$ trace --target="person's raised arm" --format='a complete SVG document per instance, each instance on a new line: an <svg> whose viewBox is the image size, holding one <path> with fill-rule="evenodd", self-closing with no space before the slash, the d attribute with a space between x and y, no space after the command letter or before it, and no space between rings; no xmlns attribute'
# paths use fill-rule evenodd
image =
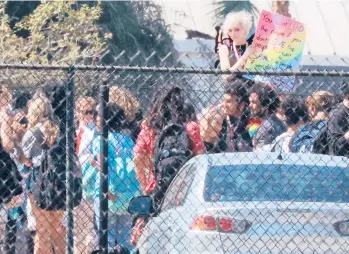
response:
<svg viewBox="0 0 349 254"><path fill-rule="evenodd" d="M12 117L7 114L8 113L2 112L0 113L1 129L0 133L2 145L5 151L8 152L12 151L14 148L14 143L12 139L13 133L12 135L12 130L11 126L12 124Z"/></svg>
<svg viewBox="0 0 349 254"><path fill-rule="evenodd" d="M147 176L148 174L148 176L152 173L151 171L153 168L152 158L152 154L150 150L150 141L153 137L153 136L150 129L143 126L143 127L137 138L136 143L134 149L134 156L133 160L135 165L135 169L137 178L144 194L148 183Z"/></svg>

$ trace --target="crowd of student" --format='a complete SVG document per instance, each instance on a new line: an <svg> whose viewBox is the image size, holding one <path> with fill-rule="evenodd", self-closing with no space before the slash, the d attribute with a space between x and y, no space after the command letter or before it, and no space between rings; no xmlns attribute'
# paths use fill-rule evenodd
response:
<svg viewBox="0 0 349 254"><path fill-rule="evenodd" d="M284 83L267 84L245 79L239 75L225 75L226 88L220 101L199 113L196 107L186 97L186 92L180 86L164 85L154 94L149 109L143 111L137 98L128 91L115 86L110 89L107 124L109 129L108 140L108 231L109 247L114 248L117 244L131 250L147 220L133 217L126 212L130 198L141 195L152 195L157 209L167 188L178 171L190 158L203 153L244 152L270 152L317 153L344 156L349 156L349 86L346 82L342 85L344 97L338 102L338 97L326 91L318 91L305 98L292 95ZM13 100L11 92L5 88L0 89L0 203L6 212L6 230L0 229L0 235L6 235L10 224L30 231L25 247L31 253L65 253L66 245L66 156L66 116L66 94L64 86L51 84L33 95L24 95ZM98 106L94 98L81 95L75 102L75 136L74 151L74 179L81 180L81 198L78 190L74 197L74 253L90 253L97 248L97 233L100 209L99 205L100 149ZM228 14L218 35L216 49L222 70L241 70L252 51L253 37L245 39L252 25L251 16L243 12ZM6 251L14 245L14 240L4 236ZM280 91L287 92L281 96Z"/></svg>
<svg viewBox="0 0 349 254"><path fill-rule="evenodd" d="M267 85L237 77L227 84L223 97L218 104L210 106L198 114L194 105L188 101L182 88L177 86L165 85L155 94L149 109L143 117L140 103L129 91L116 87L110 88L110 98L107 107L109 112L107 122L109 128L108 143L108 213L108 236L110 249L118 244L130 249L137 238L137 230L131 234L135 220L127 211L128 203L132 197L144 194L153 196L156 203L160 204L167 187L182 165L188 160L198 154L207 153L266 151L273 152L316 153L345 156L349 155L349 86L345 82L342 86L344 97L339 103L337 97L326 91L317 91L304 100L299 96L278 94L275 89ZM8 219L20 223L26 218L22 226L35 233L34 249L36 253L49 253L54 249L55 253L64 253L66 232L65 213L65 151L66 147L65 136L66 129L65 94L64 86L49 91L39 90L19 108L14 104L10 106L11 94L6 88L1 89L1 166L0 196L3 206L8 212ZM100 188L99 183L100 146L98 106L93 97L79 97L75 103L75 151L82 182L82 199L77 202L74 209L74 253L90 253L97 248L97 229L98 225ZM56 174L57 196L51 196L51 205L44 205L42 193L44 188L42 178L49 177L41 171L50 166Z"/></svg>

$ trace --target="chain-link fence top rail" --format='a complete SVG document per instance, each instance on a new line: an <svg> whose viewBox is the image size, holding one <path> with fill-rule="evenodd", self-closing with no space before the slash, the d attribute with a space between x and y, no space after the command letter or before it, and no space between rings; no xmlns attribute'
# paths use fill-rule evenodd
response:
<svg viewBox="0 0 349 254"><path fill-rule="evenodd" d="M50 253L52 248L58 253L87 253L95 249L105 250L107 244L111 250L116 243L130 249L137 248L143 253L197 253L201 252L220 253L233 252L252 253L347 253L348 217L348 196L347 159L340 157L306 154L307 149L319 149L311 145L323 126L308 127L320 106L327 115L332 93L342 100L342 84L349 76L345 71L237 72L238 75L252 75L294 77L305 80L303 84L289 94L282 105L274 103L279 95L270 87L243 81L242 86L247 91L241 96L241 85L238 90L239 78L227 83L222 74L232 74L211 69L152 67L110 66L10 65L0 64L1 81L13 98L11 108L7 108L11 100L2 93L3 106L13 114L11 132L17 137L18 131L24 131L24 141L17 143L30 161L20 163L27 171L20 170L23 179L32 179L23 189L27 200L20 213L26 218L21 226L11 206L3 235L4 248L20 251L33 248L42 253ZM177 138L166 145L176 144L176 151L161 146L156 140L161 136L165 138L163 121L176 117L185 124L186 135L178 125L171 133ZM44 185L45 191L37 193L32 184L43 168L43 161L47 161L46 168L59 178L59 182ZM187 142L191 148L190 156L176 161L175 171L159 180L159 175L170 168L157 166L169 156L183 156L179 150ZM130 199L143 193L151 195L155 203L150 217L143 217L144 210L151 201L145 197L135 201L138 216L134 218L127 210ZM326 146L345 141L344 133L348 131L348 125L344 124L329 142L319 144ZM248 151L260 151L256 153L213 154L222 152L243 150L246 135ZM287 151L291 139L299 153L280 153ZM236 114L241 105L247 106L239 118L226 116ZM343 113L340 107L332 109L330 116ZM49 154L43 153L41 138L45 141ZM306 122L307 126L297 137L295 128L300 129ZM81 168L82 182L75 181L80 177L77 168ZM278 114L286 115L283 121L278 120ZM156 180L155 190L151 185L153 176ZM43 193L52 193L50 201ZM17 129L27 124L28 130ZM178 165L184 166L178 174ZM259 96L259 104L253 96ZM148 162L155 163L142 168ZM8 189L6 180L2 186ZM36 231L35 239L30 231ZM3 134L2 145L6 148ZM130 242L139 243L132 247ZM265 134L257 134L263 129ZM46 186L56 186L53 190ZM79 161L80 167L74 165Z"/></svg>
<svg viewBox="0 0 349 254"><path fill-rule="evenodd" d="M101 83L103 78L107 78L110 85L121 86L130 90L146 105L150 98L146 99L142 94L142 90L151 91L156 90L159 86L170 82L181 85L185 88L193 91L193 94L203 92L209 92L213 95L217 91L222 91L225 81L221 78L220 74L224 73L229 75L230 71L222 72L216 69L169 67L143 67L121 66L79 66L75 66L77 89L82 89L81 94L87 95L96 94L96 87ZM348 73L344 70L316 70L305 70L294 72L271 71L261 72L235 72L241 75L248 74L252 75L271 76L295 77L294 86L292 93L306 96L318 90L325 90L341 95L340 84L344 81L348 79ZM64 80L67 70L71 67L67 66L50 65L46 66L40 65L36 66L8 65L5 64L0 66L3 73L2 80L7 86L16 87L22 87L25 89L43 84L47 81L52 82ZM38 77L30 74L32 71L40 69L43 74Z"/></svg>

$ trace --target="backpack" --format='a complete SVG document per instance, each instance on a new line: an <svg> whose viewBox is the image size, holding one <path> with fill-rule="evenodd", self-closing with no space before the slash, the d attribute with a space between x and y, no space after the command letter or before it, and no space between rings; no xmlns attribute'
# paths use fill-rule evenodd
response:
<svg viewBox="0 0 349 254"><path fill-rule="evenodd" d="M327 141L327 121L318 121L316 122L311 122L305 125L300 129L298 133L291 141L291 151L298 153L298 152L303 153L315 153L326 154L326 146L328 146Z"/></svg>
<svg viewBox="0 0 349 254"><path fill-rule="evenodd" d="M45 148L43 158L39 169L39 173L35 181L37 188L34 194L36 204L42 209L50 211L57 210L65 210L66 206L66 192L67 188L66 183L66 152L65 139L64 134L58 137L53 147ZM82 197L82 187L81 168L75 152L73 155L73 170L72 185L73 187L72 192L74 193L73 202L74 208L80 204Z"/></svg>
<svg viewBox="0 0 349 254"><path fill-rule="evenodd" d="M22 178L19 172L15 163L7 152L3 148L3 147L0 141L0 198L0 204L5 204L9 202L15 196L17 196L23 193L22 185L21 184Z"/></svg>
<svg viewBox="0 0 349 254"><path fill-rule="evenodd" d="M329 143L330 141L328 133L328 125L324 126L315 138L313 144L313 153L320 154L330 155L330 145Z"/></svg>
<svg viewBox="0 0 349 254"><path fill-rule="evenodd" d="M155 153L154 168L157 188L158 187L162 188L162 192L165 192L172 180L183 165L191 158L192 152L191 153L189 138L185 128L182 124L170 124L163 129L158 136L157 141L155 147Z"/></svg>

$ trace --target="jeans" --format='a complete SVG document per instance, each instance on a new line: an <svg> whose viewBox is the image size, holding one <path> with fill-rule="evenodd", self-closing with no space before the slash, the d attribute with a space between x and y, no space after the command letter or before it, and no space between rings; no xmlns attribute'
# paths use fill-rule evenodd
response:
<svg viewBox="0 0 349 254"><path fill-rule="evenodd" d="M132 249L132 245L130 243L130 239L132 228L133 216L127 213L122 214L118 214L108 211L108 248L110 249L114 248L117 244L122 246L130 250ZM99 201L98 197L95 201L95 208L97 227L99 229Z"/></svg>

